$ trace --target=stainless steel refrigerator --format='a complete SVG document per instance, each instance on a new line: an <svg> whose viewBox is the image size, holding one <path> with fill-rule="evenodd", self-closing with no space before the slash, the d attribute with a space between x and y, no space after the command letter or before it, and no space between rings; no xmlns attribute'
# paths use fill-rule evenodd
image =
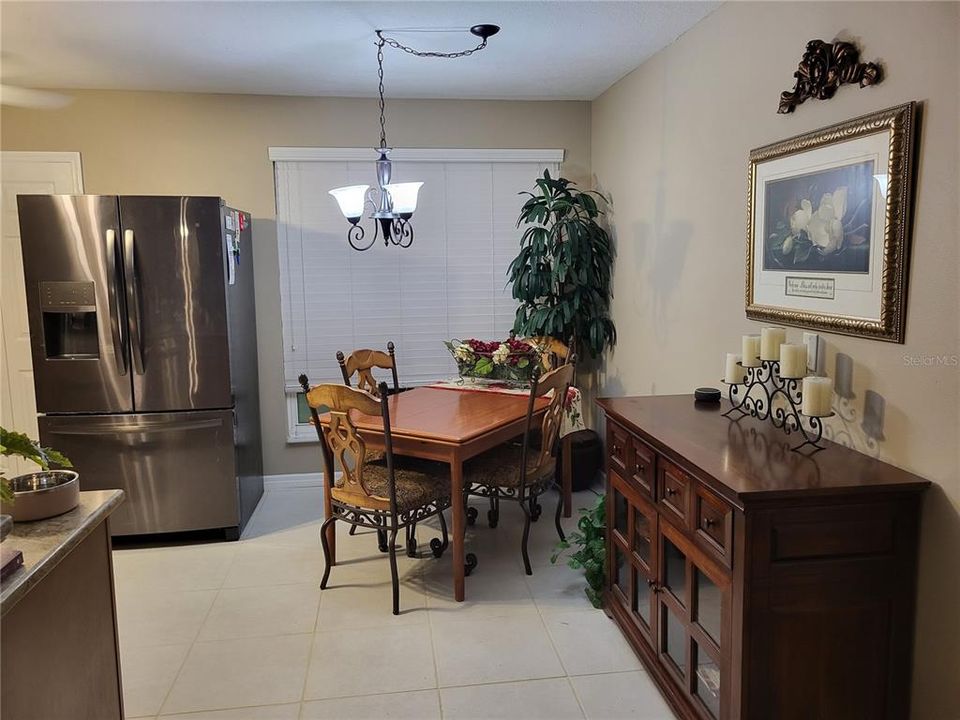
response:
<svg viewBox="0 0 960 720"><path fill-rule="evenodd" d="M18 206L41 443L66 453L80 475L81 490L122 488L127 500L110 518L114 536L223 528L227 537L236 539L263 493L250 215L225 206L218 197L19 195Z"/></svg>

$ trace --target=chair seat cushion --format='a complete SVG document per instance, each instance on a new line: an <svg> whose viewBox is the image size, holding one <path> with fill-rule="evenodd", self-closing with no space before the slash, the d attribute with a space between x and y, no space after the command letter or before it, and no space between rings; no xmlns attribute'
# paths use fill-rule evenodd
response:
<svg viewBox="0 0 960 720"><path fill-rule="evenodd" d="M465 484L515 489L519 487L522 448L520 444L507 443L496 447L469 460L464 465L464 474ZM552 477L552 467L544 470L540 477L533 477L532 474L539 452L528 447L527 462L527 486L532 487L546 484Z"/></svg>
<svg viewBox="0 0 960 720"><path fill-rule="evenodd" d="M451 490L449 474L436 471L429 472L429 466L423 465L423 469L416 470L405 467L394 468L398 510L402 512L414 509L438 501L444 506L450 503ZM386 463L383 461L375 463L368 462L364 469L364 479L370 492L384 498L389 497L389 484Z"/></svg>

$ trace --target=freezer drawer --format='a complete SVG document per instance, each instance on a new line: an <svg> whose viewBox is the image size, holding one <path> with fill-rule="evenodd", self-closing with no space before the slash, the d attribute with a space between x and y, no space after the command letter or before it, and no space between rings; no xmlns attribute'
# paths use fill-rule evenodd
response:
<svg viewBox="0 0 960 720"><path fill-rule="evenodd" d="M41 444L56 448L68 456L79 473L82 490L120 488L126 492L126 500L111 517L112 535L146 534L239 526L238 490L235 466L233 412L227 410L100 416L43 416L38 418Z"/></svg>

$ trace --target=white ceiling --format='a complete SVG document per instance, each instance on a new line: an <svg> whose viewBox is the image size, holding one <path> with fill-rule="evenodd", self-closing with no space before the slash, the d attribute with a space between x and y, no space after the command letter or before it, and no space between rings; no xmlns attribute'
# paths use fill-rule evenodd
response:
<svg viewBox="0 0 960 720"><path fill-rule="evenodd" d="M375 28L464 28L486 21L503 27L484 51L464 59L420 59L386 47L385 74L387 97L541 99L592 99L712 11L720 2L495 2L279 2L9 2L0 3L0 76L5 83L37 88L110 89L327 96L376 96ZM471 47L477 39L468 33L415 33L389 32L403 43L424 49L449 51Z"/></svg>

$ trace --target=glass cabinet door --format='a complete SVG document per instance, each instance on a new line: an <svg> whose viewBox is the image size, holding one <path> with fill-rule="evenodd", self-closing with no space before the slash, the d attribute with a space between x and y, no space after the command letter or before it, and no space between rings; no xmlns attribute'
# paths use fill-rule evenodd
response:
<svg viewBox="0 0 960 720"><path fill-rule="evenodd" d="M650 503L645 500L634 486L612 471L610 477L610 496L608 500L608 519L610 526L610 553L607 560L612 564L609 571L611 597L628 613L635 626L653 647L657 581L656 571L657 513Z"/></svg>
<svg viewBox="0 0 960 720"><path fill-rule="evenodd" d="M657 517L655 510L642 500L637 500L637 504L631 508L633 515L633 525L631 529L632 547L631 559L635 568L636 576L632 611L634 621L652 641L654 624L656 575L655 566L656 554L655 550L657 537L656 533Z"/></svg>
<svg viewBox="0 0 960 720"><path fill-rule="evenodd" d="M695 639L692 644L693 656L693 694L702 704L708 715L719 720L720 714L721 671L719 661L708 652L705 645L700 645Z"/></svg>
<svg viewBox="0 0 960 720"><path fill-rule="evenodd" d="M659 570L659 583L656 602L658 624L657 637L658 656L704 717L720 720L722 713L722 700L728 680L724 675L722 659L727 651L722 645L724 634L723 628L729 609L731 581L725 570L699 550L683 532L661 519L658 526Z"/></svg>

